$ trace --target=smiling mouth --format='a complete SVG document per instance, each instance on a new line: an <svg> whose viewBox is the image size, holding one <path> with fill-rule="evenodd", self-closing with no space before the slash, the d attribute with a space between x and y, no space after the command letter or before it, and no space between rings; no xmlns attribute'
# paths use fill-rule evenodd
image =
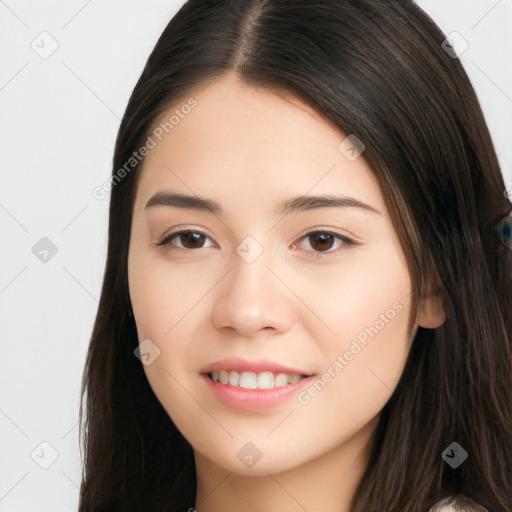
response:
<svg viewBox="0 0 512 512"><path fill-rule="evenodd" d="M207 373L208 377L215 382L244 389L271 389L284 387L299 381L305 378L311 377L311 375L306 375L278 373L267 371L257 373L248 371L239 372L234 370L228 371L215 371Z"/></svg>

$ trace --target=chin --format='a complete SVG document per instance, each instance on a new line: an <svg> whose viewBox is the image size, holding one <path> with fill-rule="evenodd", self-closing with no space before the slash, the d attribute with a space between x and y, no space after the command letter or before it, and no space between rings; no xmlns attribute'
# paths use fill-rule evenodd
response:
<svg viewBox="0 0 512 512"><path fill-rule="evenodd" d="M274 474L293 469L308 461L292 459L292 453L264 448L258 449L255 444L235 442L233 447L225 448L219 453L207 453L201 452L201 456L205 457L228 472L239 475L248 476L268 476L269 473ZM265 453L271 451L271 456ZM193 451L197 454L195 447Z"/></svg>

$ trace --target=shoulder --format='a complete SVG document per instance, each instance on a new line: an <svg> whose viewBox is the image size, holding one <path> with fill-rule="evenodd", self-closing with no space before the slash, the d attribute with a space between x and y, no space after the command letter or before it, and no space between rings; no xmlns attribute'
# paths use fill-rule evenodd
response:
<svg viewBox="0 0 512 512"><path fill-rule="evenodd" d="M456 494L458 495L448 497L438 502L432 507L430 508L428 512L489 512L488 509L478 504L468 497L462 494Z"/></svg>

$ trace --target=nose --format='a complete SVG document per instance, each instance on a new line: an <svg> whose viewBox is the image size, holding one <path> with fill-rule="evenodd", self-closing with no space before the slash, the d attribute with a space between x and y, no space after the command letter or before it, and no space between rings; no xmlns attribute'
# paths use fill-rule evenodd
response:
<svg viewBox="0 0 512 512"><path fill-rule="evenodd" d="M268 334L270 330L283 333L291 327L294 316L292 299L294 295L283 282L287 281L272 267L276 267L270 261L270 267L264 253L250 264L235 253L233 259L233 266L226 276L219 285L214 303L212 319L213 323L217 329L231 330L242 336L255 337Z"/></svg>

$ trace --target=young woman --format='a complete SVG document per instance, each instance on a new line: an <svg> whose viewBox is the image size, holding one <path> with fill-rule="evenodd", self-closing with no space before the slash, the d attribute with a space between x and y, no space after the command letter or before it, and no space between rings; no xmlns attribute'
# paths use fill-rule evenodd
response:
<svg viewBox="0 0 512 512"><path fill-rule="evenodd" d="M82 383L87 408L80 411L85 455L79 511L265 511L356 512L509 511L511 495L511 282L510 203L482 111L461 62L442 44L446 37L420 8L406 0L189 0L173 18L158 41L133 92L119 130L112 173L108 253L102 293Z"/></svg>

